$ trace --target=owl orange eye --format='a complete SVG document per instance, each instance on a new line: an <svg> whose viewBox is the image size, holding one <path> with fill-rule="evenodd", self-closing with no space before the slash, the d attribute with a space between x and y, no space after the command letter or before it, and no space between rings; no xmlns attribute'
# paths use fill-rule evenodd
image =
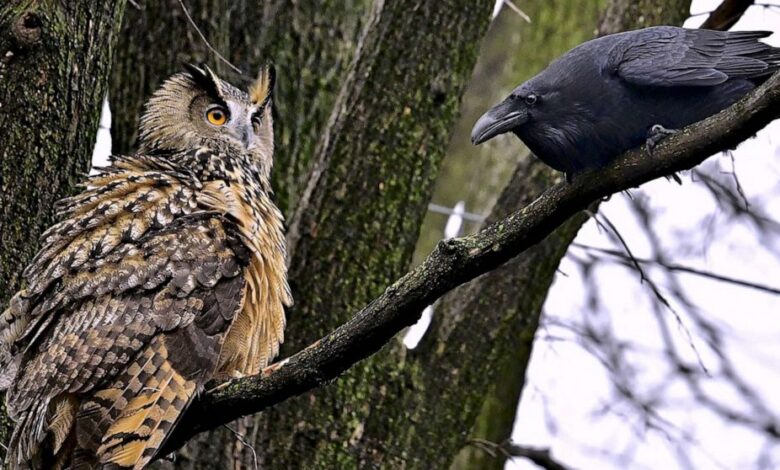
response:
<svg viewBox="0 0 780 470"><path fill-rule="evenodd" d="M216 126L223 126L227 121L228 112L222 107L217 106L210 108L207 112L206 117L209 123Z"/></svg>

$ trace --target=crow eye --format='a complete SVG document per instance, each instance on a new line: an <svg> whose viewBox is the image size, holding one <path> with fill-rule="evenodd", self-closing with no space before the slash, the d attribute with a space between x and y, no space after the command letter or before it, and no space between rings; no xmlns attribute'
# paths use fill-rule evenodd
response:
<svg viewBox="0 0 780 470"><path fill-rule="evenodd" d="M525 97L525 101L527 105L531 106L537 103L538 99L538 97L534 94L530 94Z"/></svg>

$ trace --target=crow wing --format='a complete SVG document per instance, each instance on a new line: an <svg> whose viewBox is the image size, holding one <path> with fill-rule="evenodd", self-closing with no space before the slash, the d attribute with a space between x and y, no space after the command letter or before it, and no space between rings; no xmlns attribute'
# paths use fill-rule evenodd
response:
<svg viewBox="0 0 780 470"><path fill-rule="evenodd" d="M772 34L764 31L736 32L725 32L706 30L692 30L669 27L655 27L624 34L622 39L611 48L607 56L606 70L633 85L669 87L682 86L712 86L720 84L731 78L755 78L771 74L780 67L780 50L757 40Z"/></svg>

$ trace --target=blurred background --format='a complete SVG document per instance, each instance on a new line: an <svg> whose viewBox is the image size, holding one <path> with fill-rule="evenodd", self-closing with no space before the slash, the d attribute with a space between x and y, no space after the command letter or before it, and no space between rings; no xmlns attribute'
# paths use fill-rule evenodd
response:
<svg viewBox="0 0 780 470"><path fill-rule="evenodd" d="M780 31L780 0L293 0L151 0L55 2L0 1L0 262L0 306L23 285L22 270L38 249L37 239L54 219L54 200L74 194L90 162L103 165L108 154L136 152L138 117L151 93L184 62L210 64L222 78L244 88L260 65L272 61L279 71L274 96L274 196L288 223L289 271L295 306L290 308L281 359L297 353L348 321L427 255L440 239L470 233L524 206L563 177L530 156L517 139L507 135L475 148L469 142L470 128L480 114L565 51L594 36L660 24ZM194 437L173 459L157 462L152 468L188 470L399 468L403 469L602 468L681 468L768 469L780 467L780 321L780 123L776 122L742 145L680 175L682 184L664 178L589 206L519 256L443 296L424 312L420 323L360 362L355 356L339 356L349 368L341 376L266 409ZM0 399L0 460L12 427ZM766 40L780 46L780 33Z"/></svg>
<svg viewBox="0 0 780 470"><path fill-rule="evenodd" d="M780 468L780 145L780 122L775 122L734 151L711 158L695 170L682 174L682 185L662 179L602 202L597 215L584 224L561 262L547 296L519 404L508 402L492 410L488 421L514 418L512 442L551 452L554 461L572 468ZM593 36L604 2L587 0L536 2L496 2L495 15L462 106L462 115L453 136L417 248L416 261L426 255L440 238L477 231L515 168L528 154L516 137L507 134L476 148L468 143L469 129L478 116L561 53ZM780 1L772 0L751 5L732 30L766 30L780 32ZM694 0L686 27L698 27L722 1ZM405 345L415 347L435 312L435 306L406 334ZM507 469L538 468L528 458L510 458ZM516 369L509 368L499 380L523 382L520 360ZM780 46L780 33L765 40Z"/></svg>
<svg viewBox="0 0 780 470"><path fill-rule="evenodd" d="M605 200L581 229L563 257L545 299L527 370L522 359L499 370L492 405L484 407L478 421L487 435L512 422L511 440L501 442L475 437L455 461L454 468L496 468L506 459L506 468L743 468L772 469L780 466L780 125L777 121L733 151L713 157L694 170L681 175L682 184L662 179ZM477 117L560 54L595 35L606 0L555 0L548 2L498 1L462 106L421 232L412 263L419 263L440 239L477 232L517 168L538 171L519 140L507 134L476 148L469 143L470 129ZM754 2L732 29L780 31L780 0ZM111 115L105 102L93 164L104 164L111 147ZM406 347L415 349L437 314L433 305L404 337ZM694 0L686 26L698 27L721 0ZM765 40L780 46L780 33Z"/></svg>

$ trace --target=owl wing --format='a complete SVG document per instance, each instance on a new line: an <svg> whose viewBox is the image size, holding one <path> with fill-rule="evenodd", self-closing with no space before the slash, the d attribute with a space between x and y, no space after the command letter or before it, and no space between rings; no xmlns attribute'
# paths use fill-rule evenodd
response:
<svg viewBox="0 0 780 470"><path fill-rule="evenodd" d="M72 452L72 466L110 463L129 468L142 468L153 456L197 390L213 374L225 331L243 303L245 280L242 273L250 254L216 214L198 211L193 190L179 174L121 169L94 178L92 188L63 204L68 218L45 233L44 247L26 272L29 284L3 315L3 338L21 357L19 371L8 394L8 411L18 422L11 446L12 465L32 460L42 445L61 460Z"/></svg>

